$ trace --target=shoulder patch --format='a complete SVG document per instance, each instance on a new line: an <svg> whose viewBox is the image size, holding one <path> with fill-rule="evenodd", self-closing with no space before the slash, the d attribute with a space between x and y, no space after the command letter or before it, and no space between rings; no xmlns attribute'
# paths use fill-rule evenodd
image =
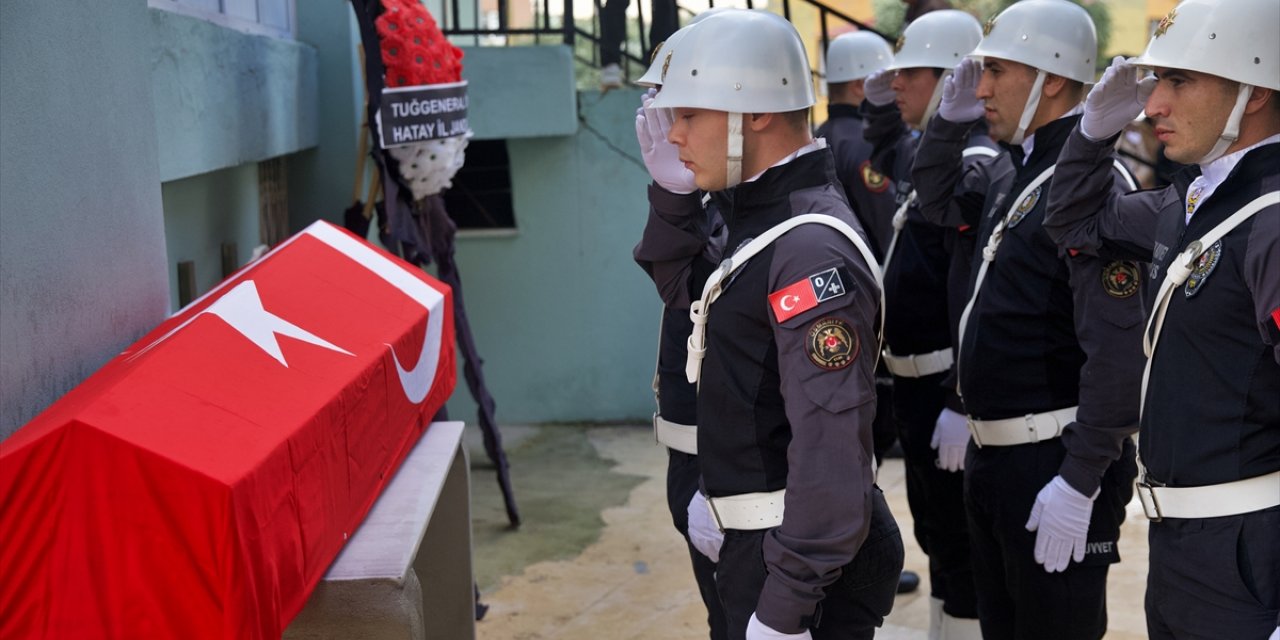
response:
<svg viewBox="0 0 1280 640"><path fill-rule="evenodd" d="M1138 291L1141 282L1139 269L1136 263L1129 261L1113 261L1104 266L1102 273L1102 285L1107 294L1116 298L1129 298Z"/></svg>
<svg viewBox="0 0 1280 640"><path fill-rule="evenodd" d="M860 351L860 343L856 333L843 319L832 317L824 317L814 322L808 331L806 341L808 358L821 369L832 371L846 368L856 360Z"/></svg>
<svg viewBox="0 0 1280 640"><path fill-rule="evenodd" d="M777 322L781 323L826 301L843 296L847 293L845 282L850 281L848 273L844 267L832 267L820 272L812 274L781 289L770 294L768 298Z"/></svg>
<svg viewBox="0 0 1280 640"><path fill-rule="evenodd" d="M888 179L882 174L874 170L871 166L870 160L864 160L859 167L860 176L867 190L872 193L881 193L887 190L890 184Z"/></svg>
<svg viewBox="0 0 1280 640"><path fill-rule="evenodd" d="M1185 284L1185 298L1190 298L1197 294L1219 263L1222 251L1221 240L1218 240L1198 257Z"/></svg>

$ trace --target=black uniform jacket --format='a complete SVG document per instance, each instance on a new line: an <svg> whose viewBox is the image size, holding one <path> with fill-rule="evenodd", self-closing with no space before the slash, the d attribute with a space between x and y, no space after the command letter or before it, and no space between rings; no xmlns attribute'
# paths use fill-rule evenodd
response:
<svg viewBox="0 0 1280 640"><path fill-rule="evenodd" d="M873 489L871 426L875 408L874 372L880 292L864 260L845 236L825 225L807 224L790 231L744 265L710 309L697 406L699 460L706 494L715 497L786 489L784 521L764 537L762 554L769 573L756 609L761 620L792 621L786 628L799 628L823 597L823 588L837 580L868 535ZM758 179L712 195L729 231L725 255L787 218L807 213L831 214L862 233L837 180L830 150L819 149L767 170ZM801 308L781 290L791 287L816 303L805 311L779 322L778 315L784 307ZM635 255L651 255L665 238L647 228ZM653 198L651 206L682 208L690 216L694 200ZM656 214L674 227L689 228L674 211ZM692 288L693 283L658 285L673 290ZM695 267L684 274L696 282Z"/></svg>
<svg viewBox="0 0 1280 640"><path fill-rule="evenodd" d="M834 156L837 175L855 215L868 233L872 250L881 262L893 232L891 221L896 208L896 192L891 181L886 176L871 167L872 146L863 136L864 123L858 107L845 104L831 104L828 109L828 119L815 132L816 137L825 138Z"/></svg>
<svg viewBox="0 0 1280 640"><path fill-rule="evenodd" d="M1197 265L1187 282L1173 292L1152 365L1140 435L1141 455L1151 481L1172 486L1204 486L1258 476L1280 470L1280 207L1263 209L1222 238ZM1280 188L1280 144L1268 144L1249 151L1186 224L1184 204L1188 187L1200 167L1178 175L1171 186L1121 195L1111 188L1112 176L1102 168L1115 141L1090 142L1076 129L1062 152L1045 226L1062 246L1083 252L1128 251L1138 260L1152 260L1150 284L1159 285L1170 262L1185 248L1256 197Z"/></svg>
<svg viewBox="0 0 1280 640"><path fill-rule="evenodd" d="M894 355L922 354L951 347L958 342L958 322L968 295L972 259L977 233L976 225L937 226L921 215L918 193L916 203L908 208L906 220L885 275L886 313L885 342ZM903 203L914 188L911 172L919 139L903 123L900 110L894 104L879 107L864 103L868 124L865 135L874 147L873 167L882 169L897 186L897 205ZM979 123L969 130L966 147L999 148L988 136L985 123ZM982 171L990 157L981 155L962 157L962 170ZM964 410L954 391L956 383L953 375L943 383L952 391L946 401L949 408L962 414Z"/></svg>
<svg viewBox="0 0 1280 640"><path fill-rule="evenodd" d="M913 173L923 215L939 225L979 227L973 265L975 280L985 246L996 225L1010 210L1014 212L970 316L957 353L958 378L966 411L975 419L996 420L1078 406L1076 421L1067 426L1062 437L1067 454L1059 473L1083 495L1092 495L1108 465L1120 456L1124 438L1136 431L1141 368L1142 274L1137 264L1112 255L1062 254L1041 226L1053 180L1033 191L1020 202L1011 202L1043 171L1052 166L1078 116L1066 116L1036 129L1032 153L1025 160L1022 146L1004 145L1010 156L981 160L964 167L959 161L972 123L951 123L940 117L933 118L918 150ZM1119 171L1107 160L1107 171Z"/></svg>

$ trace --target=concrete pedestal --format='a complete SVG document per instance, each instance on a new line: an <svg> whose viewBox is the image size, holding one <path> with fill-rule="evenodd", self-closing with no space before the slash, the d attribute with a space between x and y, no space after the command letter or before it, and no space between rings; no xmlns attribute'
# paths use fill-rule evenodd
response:
<svg viewBox="0 0 1280 640"><path fill-rule="evenodd" d="M467 453L462 443L463 422L439 422L431 424L313 593L306 606L286 630L283 637L292 640L347 639L408 640L438 639L463 640L474 639L474 602Z"/></svg>

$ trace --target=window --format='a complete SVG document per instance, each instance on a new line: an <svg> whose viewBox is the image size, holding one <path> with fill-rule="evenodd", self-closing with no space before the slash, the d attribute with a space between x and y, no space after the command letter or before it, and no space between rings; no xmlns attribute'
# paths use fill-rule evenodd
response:
<svg viewBox="0 0 1280 640"><path fill-rule="evenodd" d="M509 154L505 140L473 140L466 147L466 162L453 179L452 186L443 192L446 209L461 231L482 230L514 230L515 225L511 183Z"/></svg>
<svg viewBox="0 0 1280 640"><path fill-rule="evenodd" d="M295 0L148 0L149 6L208 20L216 24L248 33L292 39L295 34Z"/></svg>

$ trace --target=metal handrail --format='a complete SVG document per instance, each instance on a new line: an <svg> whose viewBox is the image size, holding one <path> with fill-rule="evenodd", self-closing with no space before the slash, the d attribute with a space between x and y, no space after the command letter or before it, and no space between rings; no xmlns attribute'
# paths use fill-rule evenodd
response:
<svg viewBox="0 0 1280 640"><path fill-rule="evenodd" d="M480 28L480 0L470 0L472 28L464 27L460 0L441 0L441 9L444 14L439 22L443 33L447 36L475 37L478 44L481 37L497 37L533 35L535 44L541 44L543 36L555 36L570 48L578 62L599 67L600 18L603 0L593 0L595 7L589 29L580 28L573 19L573 0L562 0L561 25L552 25L550 6L551 0L539 0L532 27L514 28L509 24L508 13L510 0L497 0L497 28ZM819 0L796 0L817 10L819 19L821 47L824 55L830 45L832 17L892 42L886 35ZM638 0L636 22L642 51L647 51L653 43L647 42L648 34L642 2ZM643 71L650 61L624 49L622 55L624 65L638 64ZM588 40L593 44L589 58L578 55L574 47L578 37ZM792 20L792 0L782 0L782 14L787 20ZM677 4L677 15L693 16L694 12ZM748 9L754 8L754 0L745 0ZM823 73L815 68L814 75L821 78ZM715 0L708 0L708 6L715 7Z"/></svg>

